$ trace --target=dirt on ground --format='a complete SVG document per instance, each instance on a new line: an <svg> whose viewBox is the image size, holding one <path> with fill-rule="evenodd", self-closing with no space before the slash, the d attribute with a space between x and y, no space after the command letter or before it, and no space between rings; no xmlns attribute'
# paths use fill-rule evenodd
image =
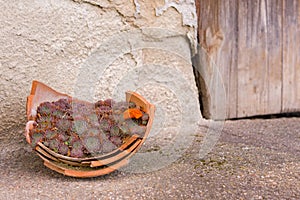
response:
<svg viewBox="0 0 300 200"><path fill-rule="evenodd" d="M0 199L122 199L300 199L300 118L281 118L277 119L261 119L226 121L216 144L211 152L204 157L199 156L201 146L211 127L205 125L200 125L194 134L192 143L177 160L160 169L149 172L137 173L124 170L120 170L101 177L82 179L67 177L57 173L45 167L42 161L25 141L23 134L23 126L16 126L9 130L1 131L0 136L0 168L1 172L0 187ZM145 148L151 147L151 143L146 143ZM155 148L151 151L159 151L159 148ZM146 169L148 166L140 166Z"/></svg>

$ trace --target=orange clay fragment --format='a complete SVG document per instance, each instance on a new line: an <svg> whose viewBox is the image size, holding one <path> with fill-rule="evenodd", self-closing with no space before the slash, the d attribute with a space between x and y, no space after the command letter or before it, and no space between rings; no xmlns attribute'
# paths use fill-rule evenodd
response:
<svg viewBox="0 0 300 200"><path fill-rule="evenodd" d="M139 109L135 108L130 108L126 110L123 114L124 119L127 119L134 118L138 119L143 116L143 114Z"/></svg>

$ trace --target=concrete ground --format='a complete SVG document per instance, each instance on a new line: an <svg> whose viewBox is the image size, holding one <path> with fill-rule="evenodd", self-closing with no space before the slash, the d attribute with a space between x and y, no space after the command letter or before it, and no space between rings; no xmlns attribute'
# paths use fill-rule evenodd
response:
<svg viewBox="0 0 300 200"><path fill-rule="evenodd" d="M300 118L280 118L278 119L264 119L229 121L225 123L221 136L213 150L203 159L199 159L200 144L208 129L205 125L199 127L193 143L181 158L166 167L156 171L145 173L130 173L123 170L101 177L85 179L78 179L61 175L43 166L41 159L36 155L26 143L22 133L22 125L0 133L0 168L1 172L0 187L0 199L125 199L300 199Z"/></svg>

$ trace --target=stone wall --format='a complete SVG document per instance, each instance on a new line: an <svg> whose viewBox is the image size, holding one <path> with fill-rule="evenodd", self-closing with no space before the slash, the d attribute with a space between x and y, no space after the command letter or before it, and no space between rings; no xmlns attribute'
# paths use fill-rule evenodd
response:
<svg viewBox="0 0 300 200"><path fill-rule="evenodd" d="M127 1L119 0L17 0L15 1L6 1L0 5L0 52L0 88L0 131L7 130L11 127L25 124L25 108L26 98L30 91L32 79L39 80L61 92L91 100L99 98L106 98L121 94L128 89L134 90L140 93L157 106L157 115L164 116L163 122L157 123L166 127L176 127L176 121L181 119L183 104L192 104L196 116L201 118L196 87L190 58L194 51L196 44L196 26L197 22L194 1L184 0L177 1L147 0L134 0Z"/></svg>

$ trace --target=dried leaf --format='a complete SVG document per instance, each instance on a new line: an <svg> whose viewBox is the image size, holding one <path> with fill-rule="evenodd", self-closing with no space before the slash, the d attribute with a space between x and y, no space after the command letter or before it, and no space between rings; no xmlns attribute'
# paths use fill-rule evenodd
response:
<svg viewBox="0 0 300 200"><path fill-rule="evenodd" d="M143 116L143 114L139 109L135 108L130 108L126 110L123 114L124 119L127 119L134 118L138 119Z"/></svg>

